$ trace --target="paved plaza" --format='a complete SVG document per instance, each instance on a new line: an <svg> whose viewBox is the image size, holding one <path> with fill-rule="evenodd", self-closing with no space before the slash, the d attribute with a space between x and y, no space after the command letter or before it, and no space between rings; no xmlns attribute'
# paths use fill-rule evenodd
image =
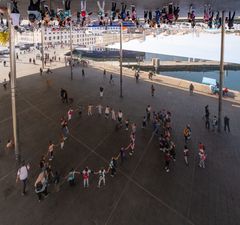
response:
<svg viewBox="0 0 240 225"><path fill-rule="evenodd" d="M70 67L63 67L54 69L52 74L40 76L33 68L33 75L22 77L17 80L17 104L19 131L19 139L22 158L31 163L30 176L26 196L21 196L21 185L15 183L17 167L15 160L14 152L4 150L7 140L12 137L11 103L10 88L5 92L1 86L0 94L0 225L112 225L239 225L240 213L239 175L240 163L239 141L240 133L240 108L235 106L239 104L227 101L223 101L223 115L228 115L230 119L231 133L216 133L206 130L203 118L205 105L209 105L211 116L217 113L217 99L209 96L196 94L192 96L186 91L154 83L155 89L155 97L151 96L150 87L152 83L140 80L139 84L131 77L123 77L123 98L119 98L119 76L113 73L114 85L109 84L109 72L104 80L102 71L89 67L85 69L85 78L82 78L80 67L74 67L73 71L74 79L70 80ZM116 177L106 176L106 186L97 189L98 175L90 175L90 188L84 189L81 176L77 177L77 185L71 188L64 179L71 168L81 171L87 166L95 171L99 170L102 166L107 168L111 157L118 155L120 148L129 144L130 131L121 130L116 131L114 122L97 115L97 109L92 117L87 116L87 105L92 103L95 107L100 103L104 106L108 105L116 111L122 110L125 118L137 124L136 143L136 151L132 157L128 156L123 165L118 165ZM69 97L74 97L73 108L79 103L86 108L81 119L76 112L69 124L70 136L65 143L65 150L57 149L52 165L53 171L57 170L62 177L60 191L56 192L52 186L49 187L50 195L39 203L33 186L39 172L39 165L40 157L47 152L49 140L59 144L61 131L60 122L61 116L66 115L70 105L62 103L60 99L60 88L67 89ZM152 124L148 125L147 129L141 130L141 124L142 118L145 114L145 107L150 104L155 111L165 109L172 112L172 136L176 145L177 161L170 164L170 172L166 173L164 169L164 155L159 149L158 139L152 133ZM183 130L186 124L190 124L192 129L192 138L190 144L190 164L188 168L184 163L183 152L184 143ZM207 156L206 169L198 168L198 141L205 143ZM102 100L99 96L99 86L104 86L104 95ZM51 81L49 86L46 82L46 76Z"/></svg>

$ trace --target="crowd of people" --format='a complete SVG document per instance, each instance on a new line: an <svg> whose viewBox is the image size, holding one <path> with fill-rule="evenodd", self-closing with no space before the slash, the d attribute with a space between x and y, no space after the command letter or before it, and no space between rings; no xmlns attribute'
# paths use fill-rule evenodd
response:
<svg viewBox="0 0 240 225"><path fill-rule="evenodd" d="M63 4L58 4L56 9L51 6L53 5L48 6L47 1L35 0L30 0L29 5L27 10L30 26L40 27L42 23L46 26L51 26L56 30L56 26L69 28L71 23L77 28L94 24L100 26L119 25L119 20L123 22L125 26L135 26L137 27L147 25L152 28L161 27L161 24L171 24L177 22L179 18L180 9L180 5L171 3L152 9L144 9L143 14L137 14L137 10L135 5L129 5L125 2L118 3L113 0L110 7L105 5L105 0L99 0L96 2L97 6L97 12L87 11L87 0L81 0L78 8L73 10L71 6L71 0L63 0ZM222 19L219 11L214 10L212 6L205 4L203 12L203 22L206 23L209 28L220 28L222 23ZM12 0L12 7L11 16L13 25L17 30L21 32L20 25L20 12L17 5L19 1L15 0ZM190 3L189 8L186 16L188 21L194 29L196 23L196 14L201 14L200 9L196 9L194 5ZM230 11L228 15L225 19L227 25L229 29L233 29L234 27L235 12ZM6 8L2 7L0 11L3 14L7 12ZM1 22L2 28L6 26L1 18Z"/></svg>

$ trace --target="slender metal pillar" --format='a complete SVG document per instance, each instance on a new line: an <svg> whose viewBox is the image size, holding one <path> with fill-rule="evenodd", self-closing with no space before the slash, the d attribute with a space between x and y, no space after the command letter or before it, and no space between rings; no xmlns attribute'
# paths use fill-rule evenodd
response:
<svg viewBox="0 0 240 225"><path fill-rule="evenodd" d="M73 62L72 64L73 56L73 47L72 32L72 20L71 18L70 25L70 62L71 76L71 80L73 80Z"/></svg>
<svg viewBox="0 0 240 225"><path fill-rule="evenodd" d="M41 42L42 46L41 50L42 58L42 69L44 69L44 28L45 30L44 25L42 21L41 26Z"/></svg>
<svg viewBox="0 0 240 225"><path fill-rule="evenodd" d="M219 96L218 113L218 132L221 132L222 124L222 95L223 95L222 91L223 87L224 71L224 48L225 30L225 13L226 12L222 11L222 21L221 38L221 48L220 65L219 88Z"/></svg>
<svg viewBox="0 0 240 225"><path fill-rule="evenodd" d="M11 3L9 3L8 6L8 24L10 32L9 49L10 47L10 75L11 95L12 108L13 132L14 144L15 154L16 160L19 161L20 159L20 155L18 137L19 137L18 132L17 116L16 109L16 67L15 48L15 30L11 20Z"/></svg>
<svg viewBox="0 0 240 225"><path fill-rule="evenodd" d="M123 29L122 25L122 21L120 24L120 95L121 99L123 97L122 84L122 63L123 57L122 42L122 27Z"/></svg>

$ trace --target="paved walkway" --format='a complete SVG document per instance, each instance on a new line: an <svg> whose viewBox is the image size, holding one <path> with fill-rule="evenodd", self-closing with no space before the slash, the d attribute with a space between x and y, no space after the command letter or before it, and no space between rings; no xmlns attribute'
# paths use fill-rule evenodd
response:
<svg viewBox="0 0 240 225"><path fill-rule="evenodd" d="M108 84L109 72L104 80L102 71L92 68L85 68L86 78L82 79L80 68L74 67L74 81L70 80L70 68L56 68L53 73L47 78L51 80L51 86L47 86L45 77L41 77L38 73L23 77L18 79L17 102L20 146L23 158L31 164L31 170L27 196L22 197L20 193L20 185L15 184L16 167L13 152L5 152L3 149L8 138L12 136L10 97L10 92L0 89L0 133L1 137L0 150L0 224L7 225L64 225L68 224L101 225L149 224L154 225L186 225L190 224L201 225L235 225L239 223L240 214L239 173L239 164L240 158L239 149L240 121L238 104L227 101L223 103L223 112L230 117L231 134L207 132L204 127L203 115L205 104L209 105L211 116L217 113L217 99L205 95L195 94L191 97L187 91L155 83L156 97L151 97L150 90L150 83L142 80L137 84L132 77L124 76L123 81L123 98L119 99L119 76L114 74L114 85ZM97 184L98 179L96 175L90 176L90 188L84 190L81 178L77 179L77 185L71 189L65 182L61 187L60 192L56 193L51 186L49 198L39 203L33 189L33 184L39 171L39 159L47 150L48 141L59 142L60 130L59 120L62 115L66 115L69 106L62 103L59 97L59 91L61 87L65 88L74 99L73 108L80 102L84 106L91 104L96 105L100 103L104 106L108 105L116 110L121 109L125 117L137 123L136 154L122 165L118 165L118 174L114 179L107 175L105 187L98 189ZM56 150L56 156L53 162L53 168L58 170L61 175L65 176L72 167L81 170L86 166L97 171L101 166L107 167L110 157L119 153L120 146L129 144L129 132L123 130L116 132L114 123L96 115L88 118L85 110L82 119L75 115L69 125L71 135L63 151ZM172 113L173 139L177 147L177 161L170 164L170 173L165 173L163 154L159 150L157 139L152 136L152 128L150 124L143 132L140 128L142 118L149 103L154 110L169 109ZM191 124L192 130L192 139L190 145L190 167L185 167L182 150L184 145L182 132L185 124ZM198 160L197 147L199 140L205 143L208 157L206 170L198 168ZM99 86L104 86L104 97L100 100L99 93Z"/></svg>

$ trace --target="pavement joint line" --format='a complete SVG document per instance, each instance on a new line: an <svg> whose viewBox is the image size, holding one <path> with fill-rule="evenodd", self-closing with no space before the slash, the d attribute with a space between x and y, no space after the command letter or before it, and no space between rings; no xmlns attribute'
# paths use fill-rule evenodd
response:
<svg viewBox="0 0 240 225"><path fill-rule="evenodd" d="M103 160L103 161L107 162L107 160L102 156L95 151L110 135L111 133L107 135L106 136L106 137L98 143L98 145L93 149L84 143L74 136L70 134L70 136L85 147L90 151L89 153L84 159L81 163L82 163L93 153ZM176 214L182 217L188 221L193 225L194 224L185 217L174 209L159 199L146 189L137 183L137 182L133 182L137 185L138 184L139 187L147 193L156 199L169 209L172 210ZM132 179L128 179L128 182L127 182L125 187L121 193L117 202L116 201L116 205L111 212L106 222L104 223L107 225L110 220L120 201L130 181L134 181ZM134 175L146 152L155 134L153 133L150 139L145 147L145 149L135 168L132 173L129 177L130 178ZM53 118L49 117L44 113L36 106L28 100L22 95L21 96L25 102L26 102L34 108L47 119L53 122ZM6 174L3 179L8 176ZM11 173L10 171L9 175ZM2 180L1 177L0 180Z"/></svg>
<svg viewBox="0 0 240 225"><path fill-rule="evenodd" d="M191 189L190 196L188 206L187 216L188 218L190 217L191 209L191 205L193 193L194 182L196 169L196 158L198 157L196 151L193 151L194 155L193 160L193 168L191 182L191 186L190 191ZM194 142L197 143L197 141ZM191 143L192 145L192 142Z"/></svg>
<svg viewBox="0 0 240 225"><path fill-rule="evenodd" d="M142 155L139 160L135 168L130 176L124 173L123 171L119 170L121 174L123 174L128 180L128 181L125 186L125 187L121 193L118 200L117 201L115 206L111 212L105 223L105 225L108 225L111 219L113 214L117 208L118 205L122 198L124 193L126 190L129 183L131 182L137 186L150 196L167 208L188 222L189 224L193 225L195 224L186 217L173 208L168 204L156 196L140 184L132 178L136 172L136 171L144 157L147 151L149 146L153 139L155 135L155 133L153 132L151 137L146 145Z"/></svg>
<svg viewBox="0 0 240 225"><path fill-rule="evenodd" d="M32 109L34 107L30 106L29 108L25 109L20 112L17 113L17 116L22 114L23 113L27 112L27 111ZM0 121L0 124L8 121L12 119L12 116L11 116L9 117L8 117Z"/></svg>

